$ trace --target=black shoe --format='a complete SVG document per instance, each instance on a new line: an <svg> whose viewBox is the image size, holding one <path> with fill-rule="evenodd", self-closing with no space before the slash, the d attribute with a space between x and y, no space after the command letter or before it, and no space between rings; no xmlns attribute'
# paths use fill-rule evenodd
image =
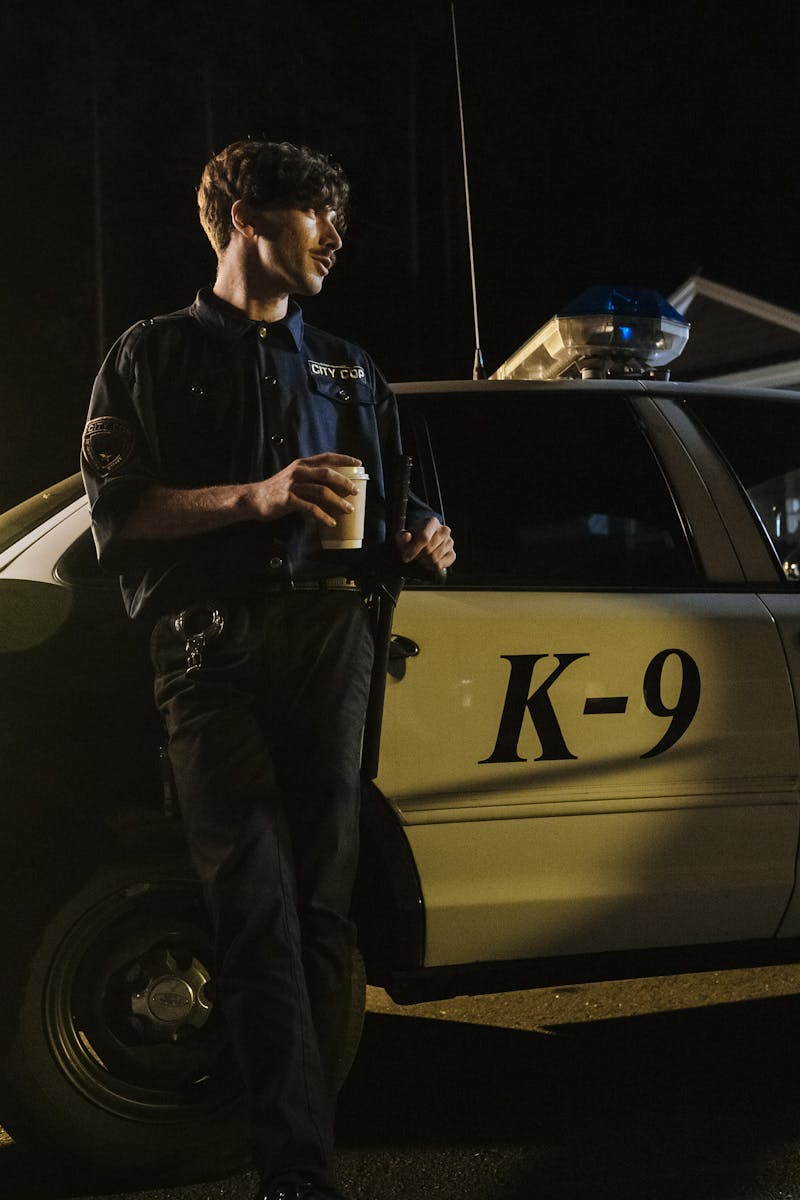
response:
<svg viewBox="0 0 800 1200"><path fill-rule="evenodd" d="M342 1193L332 1189L321 1188L308 1181L302 1182L292 1181L290 1182L276 1182L262 1186L258 1193L257 1200L346 1200Z"/></svg>
<svg viewBox="0 0 800 1200"><path fill-rule="evenodd" d="M319 1200L322 1194L309 1182L293 1182L278 1182L263 1186L258 1193L257 1200Z"/></svg>

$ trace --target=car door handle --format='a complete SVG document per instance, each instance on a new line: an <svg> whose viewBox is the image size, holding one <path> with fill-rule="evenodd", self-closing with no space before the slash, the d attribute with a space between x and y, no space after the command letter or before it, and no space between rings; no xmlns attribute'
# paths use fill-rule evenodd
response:
<svg viewBox="0 0 800 1200"><path fill-rule="evenodd" d="M420 651L419 645L410 638L397 634L393 634L390 639L387 671L393 678L400 680L405 676L406 668L406 660L417 656Z"/></svg>

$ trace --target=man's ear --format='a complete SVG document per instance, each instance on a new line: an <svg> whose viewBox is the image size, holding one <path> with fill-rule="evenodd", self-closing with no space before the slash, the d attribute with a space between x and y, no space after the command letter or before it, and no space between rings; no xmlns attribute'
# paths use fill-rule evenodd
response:
<svg viewBox="0 0 800 1200"><path fill-rule="evenodd" d="M246 201L239 199L233 203L231 210L231 221L234 229L247 238L252 238L254 234L253 215L253 211Z"/></svg>

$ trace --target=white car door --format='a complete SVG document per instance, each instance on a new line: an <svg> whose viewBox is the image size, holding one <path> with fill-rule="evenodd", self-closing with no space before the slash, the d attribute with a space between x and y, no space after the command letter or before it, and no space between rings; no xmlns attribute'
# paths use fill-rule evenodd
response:
<svg viewBox="0 0 800 1200"><path fill-rule="evenodd" d="M708 388L695 390L686 402L694 418L726 459L739 485L737 496L731 496L719 480L712 487L714 502L738 546L746 575L775 623L793 686L796 708L800 713L800 394L773 392L726 392ZM795 891L778 932L782 937L800 935L800 899ZM681 421L666 398L658 403L682 433ZM756 539L742 533L747 525L756 529ZM689 434L683 435L699 459Z"/></svg>
<svg viewBox="0 0 800 1200"><path fill-rule="evenodd" d="M726 533L676 438L656 421L646 439L641 428L641 402L622 389L559 387L451 393L426 405L433 447L458 430L439 458L442 488L460 556L446 589L408 588L399 602L393 629L420 649L388 683L378 786L396 807L416 859L426 907L426 966L772 936L792 892L798 832L798 738L794 698L781 641L765 603L747 587ZM662 472L664 461L680 475L688 500L679 508Z"/></svg>

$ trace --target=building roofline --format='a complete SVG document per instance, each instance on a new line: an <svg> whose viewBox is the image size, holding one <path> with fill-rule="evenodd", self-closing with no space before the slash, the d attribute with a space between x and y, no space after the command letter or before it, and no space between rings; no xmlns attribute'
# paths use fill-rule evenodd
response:
<svg viewBox="0 0 800 1200"><path fill-rule="evenodd" d="M706 278L701 275L693 274L669 298L669 302L680 312L685 315L693 300L699 295L758 318L800 333L800 313L778 306L738 290Z"/></svg>
<svg viewBox="0 0 800 1200"><path fill-rule="evenodd" d="M800 357L767 366L754 368L711 376L702 376L702 383L733 385L737 386L800 389Z"/></svg>

